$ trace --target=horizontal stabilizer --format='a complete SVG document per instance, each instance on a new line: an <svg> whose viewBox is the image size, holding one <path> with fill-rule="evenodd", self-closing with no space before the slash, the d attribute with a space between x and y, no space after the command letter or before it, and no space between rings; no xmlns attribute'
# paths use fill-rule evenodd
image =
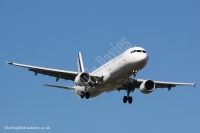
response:
<svg viewBox="0 0 200 133"><path fill-rule="evenodd" d="M65 89L70 90L74 90L76 88L66 86L62 86L49 84L43 84L44 86L48 86L52 87Z"/></svg>

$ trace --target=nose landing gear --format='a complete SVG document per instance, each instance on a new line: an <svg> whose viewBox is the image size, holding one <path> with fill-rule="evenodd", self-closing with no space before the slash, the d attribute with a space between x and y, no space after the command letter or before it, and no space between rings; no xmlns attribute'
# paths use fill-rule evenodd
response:
<svg viewBox="0 0 200 133"><path fill-rule="evenodd" d="M133 79L137 78L136 77L136 75L139 70L133 70Z"/></svg>

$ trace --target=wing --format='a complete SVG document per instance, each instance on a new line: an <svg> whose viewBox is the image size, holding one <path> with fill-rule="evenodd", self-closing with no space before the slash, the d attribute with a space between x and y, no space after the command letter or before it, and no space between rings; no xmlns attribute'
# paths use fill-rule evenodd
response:
<svg viewBox="0 0 200 133"><path fill-rule="evenodd" d="M197 83L188 83L172 82L156 81L154 81L155 85L155 88L168 88L169 91L172 87L181 86L194 86L195 88L196 84ZM121 87L116 90L128 90L126 89L130 87L133 88L139 88L141 84L145 81L147 80L141 79L137 79L137 82L136 83L132 82L129 80L127 80L127 83L126 83Z"/></svg>
<svg viewBox="0 0 200 133"><path fill-rule="evenodd" d="M7 64L13 65L16 66L25 67L23 68L28 68L30 72L31 71L35 73L36 76L39 72L39 74L47 75L51 76L56 77L56 81L58 81L61 77L61 79L70 80L74 81L76 76L77 76L77 72L69 71L54 69L41 67L28 65L15 63L11 62L7 62Z"/></svg>

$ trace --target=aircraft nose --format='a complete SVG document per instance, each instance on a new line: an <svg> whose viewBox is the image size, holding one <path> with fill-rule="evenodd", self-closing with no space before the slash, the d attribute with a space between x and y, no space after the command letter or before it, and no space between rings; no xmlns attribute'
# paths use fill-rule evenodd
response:
<svg viewBox="0 0 200 133"><path fill-rule="evenodd" d="M141 63L145 63L146 64L148 62L149 58L150 57L146 54L142 54L140 57L140 61Z"/></svg>
<svg viewBox="0 0 200 133"><path fill-rule="evenodd" d="M137 62L139 69L141 69L145 67L149 59L149 58L147 54L148 53L143 53L139 55L138 58L138 62Z"/></svg>

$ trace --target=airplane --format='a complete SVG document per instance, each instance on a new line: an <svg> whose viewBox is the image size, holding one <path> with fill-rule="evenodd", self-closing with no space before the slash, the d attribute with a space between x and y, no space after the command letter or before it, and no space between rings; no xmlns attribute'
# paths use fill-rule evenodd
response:
<svg viewBox="0 0 200 133"><path fill-rule="evenodd" d="M108 92L116 90L120 91L121 90L125 90L127 93L127 95L123 97L123 102L131 104L134 99L130 96L130 92L133 92L137 88L139 88L141 92L145 94L149 94L154 91L155 88L168 88L170 91L172 87L181 86L196 86L196 83L188 83L170 82L156 81L148 79L147 80L143 79L137 79L136 74L146 66L148 62L149 57L145 49L141 47L133 47L128 49L119 55L95 70L89 73L85 72L81 53L79 51L77 61L77 66L78 72L73 71L69 71L42 67L28 65L11 62L6 62L7 64L26 68L30 71L34 72L36 76L38 74L48 75L56 78L56 82L60 79L71 80L75 82L75 86L74 87L49 84L44 84L44 86L47 86L71 90L78 96L82 98L87 98L85 99L93 98L98 96L104 92ZM130 77L133 76L133 78Z"/></svg>

